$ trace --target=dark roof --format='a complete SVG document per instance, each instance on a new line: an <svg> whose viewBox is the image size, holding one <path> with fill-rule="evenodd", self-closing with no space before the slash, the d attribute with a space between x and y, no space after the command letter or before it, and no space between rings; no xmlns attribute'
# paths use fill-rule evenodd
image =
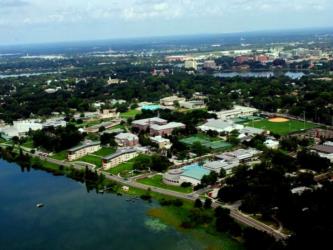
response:
<svg viewBox="0 0 333 250"><path fill-rule="evenodd" d="M313 149L319 152L324 153L330 154L333 153L333 146L325 145L317 145L312 148Z"/></svg>
<svg viewBox="0 0 333 250"><path fill-rule="evenodd" d="M122 150L115 153L111 155L104 157L103 160L109 161L124 154L133 153L137 151L133 149L128 149L126 150Z"/></svg>
<svg viewBox="0 0 333 250"><path fill-rule="evenodd" d="M82 149L94 146L100 145L100 142L92 142L92 143L81 145L74 147L68 150L70 152L75 152Z"/></svg>

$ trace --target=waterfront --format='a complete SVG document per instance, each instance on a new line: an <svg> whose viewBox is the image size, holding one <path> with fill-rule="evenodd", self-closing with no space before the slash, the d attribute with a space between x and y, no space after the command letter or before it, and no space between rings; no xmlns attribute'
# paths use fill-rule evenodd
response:
<svg viewBox="0 0 333 250"><path fill-rule="evenodd" d="M300 79L304 76L306 76L307 75L303 72L290 72L292 71L285 72L281 72L277 73L272 71L261 71L255 72L250 71L252 72L226 72L218 73L214 74L214 76L224 78L241 77L248 78L246 77L263 78L270 78L270 77L283 75L291 78L292 79L296 80Z"/></svg>
<svg viewBox="0 0 333 250"><path fill-rule="evenodd" d="M24 173L16 164L0 160L0 197L2 206L0 208L0 249L12 250L17 249L33 250L40 249L92 249L197 249L210 249L213 242L202 239L202 235L197 239L190 233L178 231L173 227L163 224L158 220L146 215L150 210L160 206L155 202L150 203L134 197L120 196L113 194L97 194L94 190L88 193L84 184L62 176L57 176L38 170L33 170ZM45 204L44 208L36 209L36 204L41 202ZM226 247L222 249L235 249Z"/></svg>

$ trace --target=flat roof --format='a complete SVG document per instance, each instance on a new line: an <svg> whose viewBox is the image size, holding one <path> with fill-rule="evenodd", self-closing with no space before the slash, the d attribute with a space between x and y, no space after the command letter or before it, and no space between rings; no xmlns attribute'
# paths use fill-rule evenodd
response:
<svg viewBox="0 0 333 250"><path fill-rule="evenodd" d="M148 125L150 123L155 123L153 122L160 123L167 123L167 121L158 117L152 117L154 118L150 118L138 120L134 120L132 123L132 124L143 125Z"/></svg>
<svg viewBox="0 0 333 250"><path fill-rule="evenodd" d="M157 125L155 124L151 126L151 129L156 130L158 130L171 129L185 126L185 124L176 122L170 122L170 123L163 125Z"/></svg>
<svg viewBox="0 0 333 250"><path fill-rule="evenodd" d="M182 169L184 172L180 175L183 176L195 179L201 181L201 180L204 175L207 175L211 172L198 164L196 162L195 164L189 165L182 168Z"/></svg>

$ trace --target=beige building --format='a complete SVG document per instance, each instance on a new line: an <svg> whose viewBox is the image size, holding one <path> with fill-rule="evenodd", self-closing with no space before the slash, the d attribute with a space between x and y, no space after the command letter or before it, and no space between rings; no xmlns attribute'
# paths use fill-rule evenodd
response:
<svg viewBox="0 0 333 250"><path fill-rule="evenodd" d="M153 137L150 137L151 141L155 143L159 146L159 149L170 149L172 145L172 144L169 139L164 138L161 136L157 136Z"/></svg>
<svg viewBox="0 0 333 250"><path fill-rule="evenodd" d="M101 149L101 147L100 142L93 142L91 143L75 147L68 150L68 159L69 161L73 161L78 159L88 154L93 153Z"/></svg>
<svg viewBox="0 0 333 250"><path fill-rule="evenodd" d="M111 155L107 156L102 159L102 166L104 170L108 170L119 165L120 164L128 161L138 156L138 152L136 150L132 149L127 149L125 150L121 150Z"/></svg>
<svg viewBox="0 0 333 250"><path fill-rule="evenodd" d="M160 100L160 104L164 106L174 106L174 103L177 102L179 103L182 102L186 101L186 99L182 97L174 96L168 96L170 97L166 97Z"/></svg>

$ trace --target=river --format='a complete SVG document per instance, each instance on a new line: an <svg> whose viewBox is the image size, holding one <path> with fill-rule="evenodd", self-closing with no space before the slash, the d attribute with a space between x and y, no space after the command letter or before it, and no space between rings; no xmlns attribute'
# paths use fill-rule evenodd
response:
<svg viewBox="0 0 333 250"><path fill-rule="evenodd" d="M58 176L39 170L22 171L17 164L0 160L0 250L45 250L76 250L107 249L136 250L151 249L168 250L207 249L210 245L205 241L200 240L187 233L178 231L174 228L148 216L147 212L154 207L160 207L157 202L150 203L141 199L113 194L98 194L94 191L87 192L85 184L73 180L63 176ZM44 208L36 208L36 203L45 203Z"/></svg>

